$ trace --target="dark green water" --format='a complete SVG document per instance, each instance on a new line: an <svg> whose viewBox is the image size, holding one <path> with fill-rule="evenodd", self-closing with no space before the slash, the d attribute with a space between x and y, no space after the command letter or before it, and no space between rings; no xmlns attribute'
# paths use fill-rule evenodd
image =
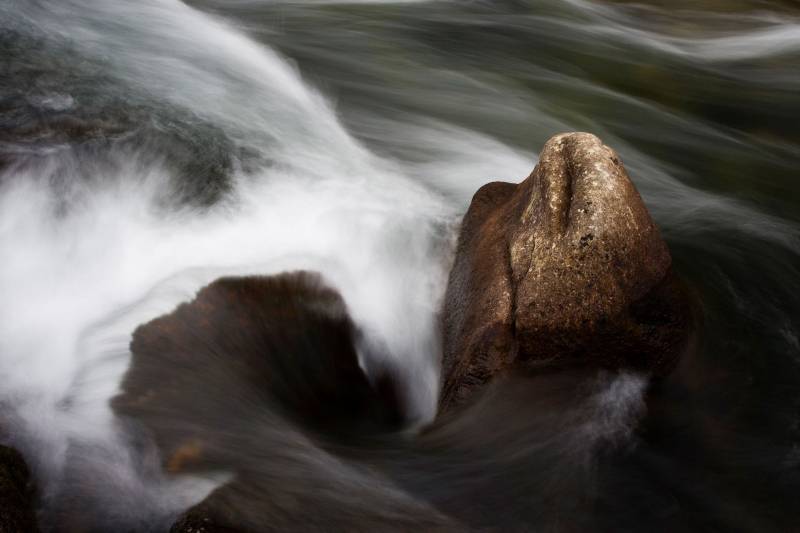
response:
<svg viewBox="0 0 800 533"><path fill-rule="evenodd" d="M796 500L800 489L800 9L791 1L616 2L505 0L390 2L170 1L0 1L0 275L0 436L25 451L42 485L41 514L54 531L65 508L84 508L87 530L158 530L226 477L175 480L162 473L147 443L134 445L107 408L130 358L127 345L134 327L172 309L218 275L315 268L339 290L375 352L396 364L410 410L417 420L431 419L438 383L436 319L458 221L476 188L490 180L518 181L528 174L543 143L556 132L592 131L618 151L672 250L676 270L689 284L700 306L697 345L668 380L648 390L642 378L606 376L584 391L578 375L514 386L466 416L418 437L405 436L337 454L304 444L292 452L294 429L253 409L232 425L241 433L222 454L252 482L228 504L235 519L254 529L370 530L442 527L530 531L790 531L800 528ZM193 421L200 430L227 432L205 418L164 408L164 421ZM211 375L203 395L225 397Z"/></svg>

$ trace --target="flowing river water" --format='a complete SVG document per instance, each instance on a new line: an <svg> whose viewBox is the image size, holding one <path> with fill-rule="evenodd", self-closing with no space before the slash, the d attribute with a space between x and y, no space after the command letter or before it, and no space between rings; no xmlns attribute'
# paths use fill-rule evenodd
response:
<svg viewBox="0 0 800 533"><path fill-rule="evenodd" d="M598 2L579 0L370 1L298 0L0 0L0 439L22 450L38 481L38 514L45 531L159 531L237 472L251 481L227 500L232 515L250 530L491 529L529 531L787 531L800 527L800 244L800 9L790 1ZM695 294L701 319L694 347L670 378L651 388L645 376L543 376L509 389L461 419L416 434L435 414L439 377L438 315L460 220L476 188L490 180L519 181L528 175L546 138L572 130L593 132L618 151L671 249L676 270ZM230 469L171 476L162 471L157 448L108 407L130 362L132 330L193 297L197 290L222 275L267 274L299 269L316 270L341 293L372 357L393 368L410 427L393 439L335 454L303 439L289 423L250 412L230 413L231 428L207 427L207 432L238 431L229 442ZM186 392L222 401L235 391L213 389Z"/></svg>

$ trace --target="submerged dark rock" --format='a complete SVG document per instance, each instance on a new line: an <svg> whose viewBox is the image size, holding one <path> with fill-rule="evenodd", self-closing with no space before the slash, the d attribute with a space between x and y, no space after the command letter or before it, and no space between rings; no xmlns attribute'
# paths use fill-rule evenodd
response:
<svg viewBox="0 0 800 533"><path fill-rule="evenodd" d="M318 275L304 271L265 277L222 278L202 289L193 301L179 305L175 310L136 329L131 343L132 363L112 406L119 414L134 417L155 433L169 471L179 471L203 461L211 436L204 432L194 435L194 428L225 427L243 411L254 405L294 424L311 435L323 435L326 440L346 439L353 435L393 429L402 420L391 385L379 378L374 388L359 365L356 347L358 334L339 293L324 284ZM219 395L198 396L199 390L228 390L227 396L222 402ZM173 416L184 422L176 426Z"/></svg>
<svg viewBox="0 0 800 533"><path fill-rule="evenodd" d="M149 94L124 85L116 78L107 74L110 67L104 60L86 58L70 43L31 27L0 32L0 177L0 183L20 175L46 176L49 184L59 190L71 187L74 179L87 179L91 176L127 177L130 163L147 154L148 161L155 161L170 179L164 181L161 199L165 205L211 206L232 190L235 167L251 165L256 157L231 139L224 129L191 113L168 105Z"/></svg>
<svg viewBox="0 0 800 533"><path fill-rule="evenodd" d="M13 448L0 445L0 533L35 533L38 529L33 505L34 489L29 470L21 454Z"/></svg>
<svg viewBox="0 0 800 533"><path fill-rule="evenodd" d="M193 507L180 516L170 529L170 533L248 533L243 529L236 528L221 524L219 519L215 518L215 513L214 506L204 502Z"/></svg>
<svg viewBox="0 0 800 533"><path fill-rule="evenodd" d="M519 185L497 182L487 184L477 191L464 218L445 299L441 410L462 402L493 377L512 368L538 368L544 365L580 363L612 368L627 367L664 375L673 367L687 339L689 314L686 294L672 271L669 251L617 155L592 134L570 133L555 136L546 143L533 173Z"/></svg>
<svg viewBox="0 0 800 533"><path fill-rule="evenodd" d="M338 478L347 467L337 457L397 429L403 420L391 380L375 368L368 379L358 361L359 334L348 314L342 297L313 273L295 272L266 277L222 278L203 288L191 302L180 305L172 312L137 328L131 341L132 363L112 404L117 413L135 420L151 434L163 456L163 466L168 473L222 471L233 477L177 520L172 532L216 532L282 530L385 530L385 524L399 523L395 530L406 530L421 517L420 505L405 500L386 510L377 503L395 496L382 494L369 485L372 474L353 470L351 483ZM352 498L376 509L355 514L340 500Z"/></svg>

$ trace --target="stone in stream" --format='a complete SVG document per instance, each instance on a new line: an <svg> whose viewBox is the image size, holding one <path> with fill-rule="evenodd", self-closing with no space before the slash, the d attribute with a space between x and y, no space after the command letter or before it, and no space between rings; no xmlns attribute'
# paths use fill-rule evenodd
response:
<svg viewBox="0 0 800 533"><path fill-rule="evenodd" d="M320 529L351 530L361 522L376 525L363 530L385 530L386 523L399 522L395 530L408 530L422 511L412 502L402 504L408 524L395 516L360 509L361 503L382 498L381 493L354 482L341 498L357 500L359 513L340 502L341 480L329 472L339 460L332 457L350 446L397 430L403 418L389 375L372 367L371 381L360 365L357 350L359 334L348 313L342 296L312 272L293 272L276 275L218 279L198 292L194 299L178 306L175 310L138 327L133 336L131 365L112 404L117 413L136 421L154 439L163 458L163 467L169 474L218 471L235 473L230 480L176 520L172 532L216 532L315 529L309 525L316 520L327 521ZM320 513L309 517L307 509L315 509Z"/></svg>
<svg viewBox="0 0 800 533"><path fill-rule="evenodd" d="M215 431L220 439L228 438L230 426L245 413L270 413L312 435L322 435L326 441L348 439L352 435L393 430L401 420L392 384L379 377L372 385L359 365L356 349L358 333L338 292L324 284L320 276L307 272L292 272L278 275L219 279L202 289L191 302L181 304L172 312L143 325L134 332L131 344L132 363L112 404L118 414L135 418L152 432L165 458L165 469L175 473L199 466L208 459L208 450L214 447Z"/></svg>
<svg viewBox="0 0 800 533"><path fill-rule="evenodd" d="M28 468L21 454L12 448L0 445L0 533L35 533L38 529L33 508L33 486Z"/></svg>
<svg viewBox="0 0 800 533"><path fill-rule="evenodd" d="M462 223L454 265L450 274L443 311L443 353L440 413L463 402L495 376L508 371L575 363L611 368L628 367L664 376L674 366L688 338L689 314L687 295L672 272L670 253L616 153L592 134L568 133L552 137L545 145L532 175L517 185L495 181L478 189Z"/></svg>

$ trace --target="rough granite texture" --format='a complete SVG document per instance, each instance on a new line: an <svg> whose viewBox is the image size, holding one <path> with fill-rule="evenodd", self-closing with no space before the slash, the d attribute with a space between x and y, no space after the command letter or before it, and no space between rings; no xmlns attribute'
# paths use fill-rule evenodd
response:
<svg viewBox="0 0 800 533"><path fill-rule="evenodd" d="M496 374L513 369L533 369L546 365L578 362L613 368L625 366L664 375L673 367L688 337L688 301L682 286L672 273L670 253L616 153L588 132L555 135L545 145L533 173L519 185L499 182L490 183L477 190L463 221L453 269L450 274L443 314L443 355L440 411L462 403Z"/></svg>

